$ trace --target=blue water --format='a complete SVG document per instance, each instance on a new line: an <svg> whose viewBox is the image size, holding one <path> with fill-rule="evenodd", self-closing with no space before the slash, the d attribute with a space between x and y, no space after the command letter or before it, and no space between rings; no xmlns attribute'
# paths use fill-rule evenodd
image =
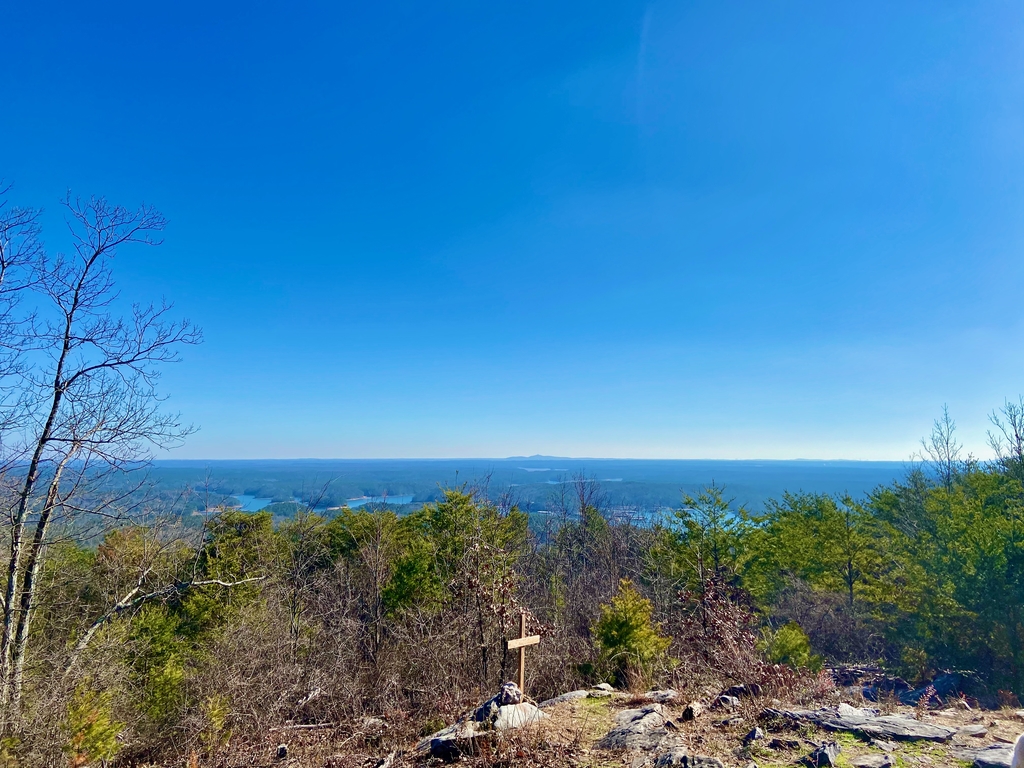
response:
<svg viewBox="0 0 1024 768"><path fill-rule="evenodd" d="M712 482L724 488L726 497L756 513L767 499L778 499L785 491L851 495L858 498L905 475L909 465L903 462L820 460L644 460L575 458L537 456L500 459L389 459L158 461L152 473L165 489L200 485L212 477L220 492L234 494L245 511L258 511L274 499L309 498L312 489L320 498L318 511L347 505L352 508L388 501L393 506L440 499L444 488L487 486L492 496L514 487L520 506L536 510L549 509L554 496L579 473L601 482L602 504L607 507L632 506L655 510L679 505L683 494L693 495ZM243 489L258 489L259 496L234 493Z"/></svg>
<svg viewBox="0 0 1024 768"><path fill-rule="evenodd" d="M347 500L346 504L351 508L357 508L369 504L381 504L386 503L390 505L402 505L411 503L414 497L413 495L396 495L394 496L379 496L363 497Z"/></svg>
<svg viewBox="0 0 1024 768"><path fill-rule="evenodd" d="M242 494L235 494L234 497L238 500L241 505L240 510L246 512L256 512L261 510L268 506L272 503L272 499L268 498L258 498L254 496Z"/></svg>

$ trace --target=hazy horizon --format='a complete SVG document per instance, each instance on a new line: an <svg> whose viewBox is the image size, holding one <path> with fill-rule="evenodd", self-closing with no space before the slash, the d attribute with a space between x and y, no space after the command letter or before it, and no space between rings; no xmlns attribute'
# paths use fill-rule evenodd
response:
<svg viewBox="0 0 1024 768"><path fill-rule="evenodd" d="M712 457L653 457L631 456L562 456L542 454L498 456L326 456L240 457L196 457L192 458L164 457L153 459L157 463L247 462L302 461L456 461L464 460L483 461L550 460L579 461L630 461L757 462L783 462L870 463L889 464L912 463L917 460L912 457L904 460L796 457L782 458L747 457L718 458Z"/></svg>

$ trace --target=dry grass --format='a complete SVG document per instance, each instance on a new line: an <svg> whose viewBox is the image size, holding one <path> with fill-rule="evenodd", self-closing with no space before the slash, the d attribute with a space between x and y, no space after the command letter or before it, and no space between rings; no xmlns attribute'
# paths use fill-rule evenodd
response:
<svg viewBox="0 0 1024 768"><path fill-rule="evenodd" d="M687 698L682 698L664 708L677 729L672 734L693 753L718 757L726 766L745 767L753 760L760 768L791 767L823 741L835 740L842 746L837 768L852 768L852 761L863 755L883 753L874 743L847 733L830 733L805 724L766 722L758 719L764 707L779 705L766 697L743 698L737 711L711 710L693 722L679 720ZM199 767L260 766L279 768L373 768L393 752L391 767L433 768L442 764L431 758L416 758L412 751L423 725L396 711L377 723L360 723L332 728L280 730L267 734L261 744L231 749L211 761L198 760ZM575 700L546 709L549 720L481 743L479 754L462 759L461 765L483 768L556 768L607 768L632 764L636 755L600 750L593 745L611 729L615 712L645 704L641 697L620 694L609 698ZM963 768L964 764L952 754L955 747L981 747L993 744L1010 744L1024 728L1024 722L1011 708L984 712L955 707L918 714L925 721L954 728L982 724L988 732L980 737L957 735L948 745L925 742L904 742L896 744L893 754L896 768ZM766 730L766 739L744 746L743 737L757 725ZM772 738L795 741L795 747L769 748ZM833 692L812 706L838 704L839 693ZM915 709L890 703L886 710L914 715ZM288 745L288 759L275 760L276 747L283 743ZM864 701L847 702L863 706ZM737 717L737 722L722 722Z"/></svg>

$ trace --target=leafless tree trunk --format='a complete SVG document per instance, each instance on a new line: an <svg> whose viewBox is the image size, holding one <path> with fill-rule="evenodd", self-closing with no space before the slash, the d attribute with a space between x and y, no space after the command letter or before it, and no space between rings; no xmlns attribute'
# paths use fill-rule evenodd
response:
<svg viewBox="0 0 1024 768"><path fill-rule="evenodd" d="M169 305L133 305L125 318L114 313L118 299L109 263L121 245L156 243L152 235L164 227L164 219L149 206L131 211L95 198L85 202L69 198L64 201L73 240L72 252L48 257L38 244L36 218L21 211L0 220L0 276L22 275L10 285L30 289L40 304L18 313L9 301L5 307L4 339L6 383L22 394L1 441L6 460L23 467L10 515L9 549L0 636L0 701L5 729L16 725L20 711L26 658L31 638L30 627L51 527L58 516L91 512L74 503L74 492L109 470L126 470L148 460L151 447L173 445L191 431L176 415L162 413L156 386L159 365L177 360L180 346L199 342L199 331L186 321L168 321ZM11 245L20 232L17 250Z"/></svg>

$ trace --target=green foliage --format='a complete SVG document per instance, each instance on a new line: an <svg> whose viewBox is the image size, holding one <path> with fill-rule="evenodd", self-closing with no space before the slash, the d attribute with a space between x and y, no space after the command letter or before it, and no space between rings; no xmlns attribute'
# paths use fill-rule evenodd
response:
<svg viewBox="0 0 1024 768"><path fill-rule="evenodd" d="M745 572L747 587L763 601L769 601L781 590L787 577L795 577L820 590L844 593L851 606L858 594L864 595L887 574L882 553L891 532L863 506L848 497L837 499L826 495L785 493L781 501L767 501L764 514L756 518L757 528L751 533L748 543L750 559Z"/></svg>
<svg viewBox="0 0 1024 768"><path fill-rule="evenodd" d="M694 496L684 495L681 506L668 518L667 527L672 537L672 566L686 587L700 591L709 579L734 573L740 569L745 559L745 542L750 528L747 513L744 509L733 510L729 500L725 499L723 487L712 484Z"/></svg>
<svg viewBox="0 0 1024 768"><path fill-rule="evenodd" d="M601 613L592 630L600 655L600 664L609 670L619 684L630 682L629 675L638 674L643 678L649 678L655 662L663 661L672 639L660 635L660 627L653 622L653 607L650 601L643 597L627 578L620 581L618 592L609 603L601 606Z"/></svg>
<svg viewBox="0 0 1024 768"><path fill-rule="evenodd" d="M125 726L115 720L112 713L111 697L108 692L97 692L83 686L76 691L68 707L66 725L69 735L64 751L68 755L72 768L77 768L96 761L105 761L114 757L121 748L117 738Z"/></svg>
<svg viewBox="0 0 1024 768"><path fill-rule="evenodd" d="M230 739L231 733L228 724L232 710L227 696L217 693L206 698L203 702L201 708L205 723L201 739L208 755L214 755L218 749L226 745Z"/></svg>
<svg viewBox="0 0 1024 768"><path fill-rule="evenodd" d="M795 669L810 669L817 672L823 667L823 660L812 652L810 640L798 623L790 621L774 632L769 628L763 630L760 648L772 663L785 664Z"/></svg>

